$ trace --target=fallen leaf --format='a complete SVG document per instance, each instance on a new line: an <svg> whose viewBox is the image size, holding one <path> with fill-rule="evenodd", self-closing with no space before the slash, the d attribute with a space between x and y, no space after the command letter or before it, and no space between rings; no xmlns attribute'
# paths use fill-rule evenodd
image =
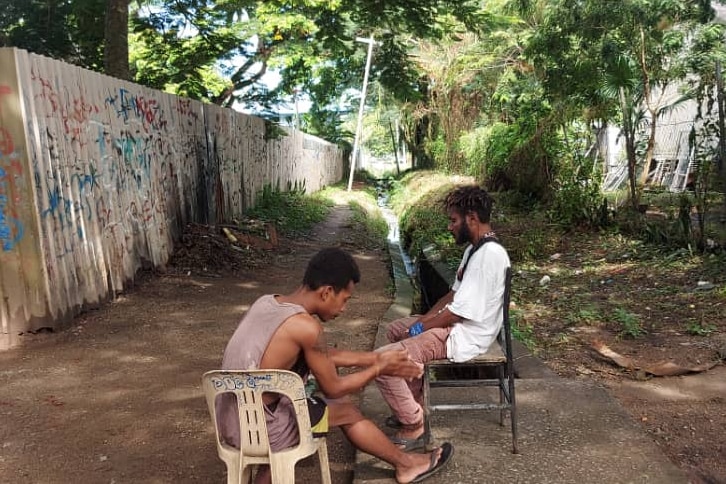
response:
<svg viewBox="0 0 726 484"><path fill-rule="evenodd" d="M610 348L601 341L595 339L591 346L597 353L617 364L617 365L630 371L637 370L638 373L642 372L654 376L676 376L704 372L714 367L719 364L718 360L705 363L699 365L686 367L674 363L670 361L664 361L658 362L648 365L639 365L631 358L621 355Z"/></svg>

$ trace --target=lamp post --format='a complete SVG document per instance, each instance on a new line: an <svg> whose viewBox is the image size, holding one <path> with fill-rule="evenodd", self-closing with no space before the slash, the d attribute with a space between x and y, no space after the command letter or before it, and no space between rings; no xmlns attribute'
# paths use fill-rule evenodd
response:
<svg viewBox="0 0 726 484"><path fill-rule="evenodd" d="M373 47L375 42L372 33L369 39L356 38L356 41L366 43L368 44L367 58L366 63L358 116L353 149L351 157L349 178L348 182L347 191L351 191L354 176L354 172L358 155L362 128L362 123L364 111L366 93L369 74L372 56Z"/></svg>

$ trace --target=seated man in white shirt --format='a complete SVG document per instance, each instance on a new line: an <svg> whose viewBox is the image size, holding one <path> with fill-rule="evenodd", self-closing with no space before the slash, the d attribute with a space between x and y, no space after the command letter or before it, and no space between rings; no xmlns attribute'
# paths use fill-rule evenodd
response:
<svg viewBox="0 0 726 484"><path fill-rule="evenodd" d="M496 339L502 324L502 304L505 285L505 271L511 265L507 252L498 242L490 224L492 199L487 192L476 186L464 186L455 189L446 196L445 205L449 219L448 227L458 244L468 244L457 272L457 277L450 291L439 300L427 313L399 319L390 324L387 336L392 343L383 347L378 351L405 348L413 360L422 365L432 360L447 358L455 362L463 362L485 352ZM423 433L422 382L420 378L410 381L402 378L380 375L376 382L384 398L395 414L388 419L387 424L400 429L393 441L407 450L415 450L424 447Z"/></svg>

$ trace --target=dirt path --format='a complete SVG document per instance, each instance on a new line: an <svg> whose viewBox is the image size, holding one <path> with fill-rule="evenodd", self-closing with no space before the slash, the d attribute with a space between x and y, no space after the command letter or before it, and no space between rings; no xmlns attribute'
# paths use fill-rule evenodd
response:
<svg viewBox="0 0 726 484"><path fill-rule="evenodd" d="M377 325L390 303L385 252L356 247L356 237L347 221L349 210L341 205L310 237L300 240L282 240L279 249L258 256L258 261L234 276L192 271L143 276L135 288L101 309L79 316L69 330L25 336L23 346L0 354L0 483L139 483L224 482L225 471L214 446L211 422L200 388L201 373L218 366L225 345L244 310L261 294L288 292L298 285L309 257L323 246L340 245L353 253L364 275L346 313L328 325L329 342L343 347L366 350L372 348ZM334 483L351 482L353 451L337 430L328 442ZM298 482L318 482L315 464L308 460L299 466Z"/></svg>

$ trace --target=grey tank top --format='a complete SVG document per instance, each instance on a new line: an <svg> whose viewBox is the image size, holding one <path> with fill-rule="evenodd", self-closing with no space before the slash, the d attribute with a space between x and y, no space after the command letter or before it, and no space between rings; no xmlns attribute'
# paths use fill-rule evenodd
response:
<svg viewBox="0 0 726 484"><path fill-rule="evenodd" d="M294 315L306 312L302 306L290 303L279 303L273 295L264 295L254 302L242 319L225 349L222 364L222 370L236 370L257 369L271 339L281 324ZM296 444L298 440L294 411L288 399L281 399L273 412L268 412L266 418L270 444L273 451L278 451ZM233 394L224 394L219 396L215 410L220 433L225 442L238 448L240 440L238 412Z"/></svg>

